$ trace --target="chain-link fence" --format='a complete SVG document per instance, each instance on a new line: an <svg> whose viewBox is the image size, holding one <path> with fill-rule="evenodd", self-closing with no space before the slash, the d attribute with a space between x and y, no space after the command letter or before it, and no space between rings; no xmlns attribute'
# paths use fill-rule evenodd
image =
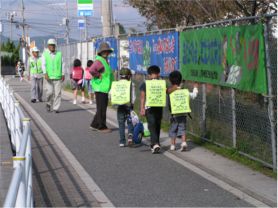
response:
<svg viewBox="0 0 278 208"><path fill-rule="evenodd" d="M270 17L266 18L250 17L239 19L227 20L220 22L205 25L193 26L197 28L212 27L216 26L239 25L253 24L259 21L264 21L265 27L266 64L269 87L268 88L268 95L263 95L236 90L231 88L201 83L199 85L199 93L197 98L191 101L192 119L188 119L187 126L187 132L206 140L228 148L235 148L242 154L250 158L260 162L266 166L276 169L276 158L277 112L277 39L273 32L275 25ZM72 65L74 58L81 58L84 68L88 59L94 59L94 49L93 42L83 42L60 46L60 50L62 50L64 59L68 68ZM136 85L137 93L137 101L135 105L135 110L139 111L140 96L139 95L139 87L145 78L144 74L136 74L133 78ZM165 124L169 123L170 115L168 108L165 108L164 112L163 121ZM192 91L193 87L193 82L189 81L185 81L185 86Z"/></svg>

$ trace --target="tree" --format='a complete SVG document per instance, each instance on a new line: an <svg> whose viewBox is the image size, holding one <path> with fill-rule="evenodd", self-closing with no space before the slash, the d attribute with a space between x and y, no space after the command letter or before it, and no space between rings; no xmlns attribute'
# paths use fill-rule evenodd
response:
<svg viewBox="0 0 278 208"><path fill-rule="evenodd" d="M3 56L2 59L2 65L8 65L13 66L15 65L17 60L19 60L19 53L20 47L19 43L18 46L15 46L14 42L12 42L9 38L7 41L1 44L1 51L4 51L12 54L9 56Z"/></svg>
<svg viewBox="0 0 278 208"><path fill-rule="evenodd" d="M262 0L258 1L254 0L201 0L134 0L126 0L128 4L139 10L139 13L147 18L147 28L156 25L159 29L166 28L173 28L179 25L187 26L190 25L200 24L226 19L247 16L254 16L264 14L268 12L277 12L277 5L276 0Z"/></svg>

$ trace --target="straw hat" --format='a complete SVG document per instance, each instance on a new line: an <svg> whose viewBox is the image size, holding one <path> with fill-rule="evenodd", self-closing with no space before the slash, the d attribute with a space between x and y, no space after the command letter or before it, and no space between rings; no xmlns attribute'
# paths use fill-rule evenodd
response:
<svg viewBox="0 0 278 208"><path fill-rule="evenodd" d="M112 47L111 49L108 43L106 42L102 42L99 47L97 53L99 55L103 52L107 51L111 53L113 52L113 51Z"/></svg>

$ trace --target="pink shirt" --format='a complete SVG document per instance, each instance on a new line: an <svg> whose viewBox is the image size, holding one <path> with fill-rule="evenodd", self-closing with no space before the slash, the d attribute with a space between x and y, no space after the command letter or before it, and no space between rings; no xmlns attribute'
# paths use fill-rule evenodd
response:
<svg viewBox="0 0 278 208"><path fill-rule="evenodd" d="M105 71L104 67L100 61L96 60L89 69L89 71L93 77L100 77L100 74Z"/></svg>

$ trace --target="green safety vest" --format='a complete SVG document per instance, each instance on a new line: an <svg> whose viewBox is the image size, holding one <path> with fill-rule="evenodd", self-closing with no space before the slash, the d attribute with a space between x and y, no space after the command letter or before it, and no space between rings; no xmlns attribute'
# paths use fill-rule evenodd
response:
<svg viewBox="0 0 278 208"><path fill-rule="evenodd" d="M130 103L131 99L131 81L125 80L121 80L119 81L114 81L112 82L111 93L111 101L112 105L122 105Z"/></svg>
<svg viewBox="0 0 278 208"><path fill-rule="evenodd" d="M190 105L190 97L189 90L187 89L179 89L177 90L176 90L169 95L170 99L171 113L174 114L178 114L189 113L191 112Z"/></svg>
<svg viewBox="0 0 278 208"><path fill-rule="evenodd" d="M94 77L91 81L92 87L95 92L98 92L107 93L110 91L112 82L114 80L114 76L111 68L107 62L104 58L100 56L96 56L96 60L100 61L104 67L105 70L104 71L101 75L101 78Z"/></svg>
<svg viewBox="0 0 278 208"><path fill-rule="evenodd" d="M62 77L62 53L59 51L57 51L54 58L52 59L51 55L50 55L49 51L47 51L43 53L43 55L45 59L46 68L46 72L50 80L51 79L61 79Z"/></svg>
<svg viewBox="0 0 278 208"><path fill-rule="evenodd" d="M32 56L31 58L30 56L29 61L30 74L34 75L35 74L41 74L43 73L42 66L41 58L37 58L36 61Z"/></svg>
<svg viewBox="0 0 278 208"><path fill-rule="evenodd" d="M166 81L164 80L146 80L146 106L149 107L165 107L166 105Z"/></svg>

